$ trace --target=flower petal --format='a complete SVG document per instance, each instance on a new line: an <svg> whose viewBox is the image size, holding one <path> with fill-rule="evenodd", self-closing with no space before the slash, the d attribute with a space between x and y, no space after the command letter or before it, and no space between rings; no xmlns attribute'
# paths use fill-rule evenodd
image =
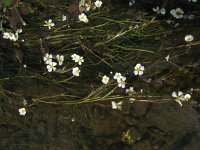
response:
<svg viewBox="0 0 200 150"><path fill-rule="evenodd" d="M143 71L139 71L139 75L143 75Z"/></svg>
<svg viewBox="0 0 200 150"><path fill-rule="evenodd" d="M172 93L172 97L176 98L177 97L177 93L175 91Z"/></svg>
<svg viewBox="0 0 200 150"><path fill-rule="evenodd" d="M143 71L144 70L144 66L141 66L140 69L141 70Z"/></svg>
<svg viewBox="0 0 200 150"><path fill-rule="evenodd" d="M138 72L136 71L133 72L135 73L133 74L138 75Z"/></svg>
<svg viewBox="0 0 200 150"><path fill-rule="evenodd" d="M178 93L178 97L179 96L183 95L183 92L179 91Z"/></svg>

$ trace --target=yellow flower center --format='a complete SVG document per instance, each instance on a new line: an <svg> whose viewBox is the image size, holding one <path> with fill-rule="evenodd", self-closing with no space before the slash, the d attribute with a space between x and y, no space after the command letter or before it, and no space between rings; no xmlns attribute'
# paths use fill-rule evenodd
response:
<svg viewBox="0 0 200 150"><path fill-rule="evenodd" d="M177 96L176 99L176 100L180 101L181 100L181 96Z"/></svg>
<svg viewBox="0 0 200 150"><path fill-rule="evenodd" d="M48 21L47 26L51 26L51 23L49 22Z"/></svg>
<svg viewBox="0 0 200 150"><path fill-rule="evenodd" d="M182 15L182 13L178 11L176 13L177 17L178 16Z"/></svg>
<svg viewBox="0 0 200 150"><path fill-rule="evenodd" d="M83 15L82 17L81 15L80 20L84 20L85 19Z"/></svg>
<svg viewBox="0 0 200 150"><path fill-rule="evenodd" d="M135 69L137 70L135 71L140 72L140 68L139 67Z"/></svg>

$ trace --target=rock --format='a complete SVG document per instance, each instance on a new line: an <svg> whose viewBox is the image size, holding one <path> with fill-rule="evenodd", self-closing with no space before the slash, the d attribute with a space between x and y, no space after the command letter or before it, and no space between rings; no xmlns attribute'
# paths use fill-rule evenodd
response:
<svg viewBox="0 0 200 150"><path fill-rule="evenodd" d="M136 143L136 144L133 145L132 150L153 150L152 146L150 142L151 141L146 140L145 141L141 141Z"/></svg>
<svg viewBox="0 0 200 150"><path fill-rule="evenodd" d="M130 114L131 107L130 103L126 102L124 102L122 108L121 112L123 113L121 114Z"/></svg>
<svg viewBox="0 0 200 150"><path fill-rule="evenodd" d="M138 126L141 122L136 119L132 116L128 115L130 116L126 116L124 117L127 124L133 126L131 125Z"/></svg>
<svg viewBox="0 0 200 150"><path fill-rule="evenodd" d="M111 134L115 134L119 133L119 131L120 125L117 123L112 123L116 121L113 117L113 119L109 118L106 119L102 119L94 120L94 123L92 128L93 130L93 134L96 136L105 135L105 134L109 135Z"/></svg>
<svg viewBox="0 0 200 150"><path fill-rule="evenodd" d="M145 114L149 104L147 103L137 102L135 102L131 105L134 105L131 107L133 107L131 111L131 114L135 116L141 116Z"/></svg>
<svg viewBox="0 0 200 150"><path fill-rule="evenodd" d="M200 117L198 113L191 107L191 105L184 103L183 107L180 107L178 104L174 103L166 103L164 104L152 104L151 107L145 117L146 122L163 132L170 137L170 140L166 140L163 136L160 140L167 141L169 145L174 145L182 138L191 131L196 132L197 129L194 127L199 126L200 126L200 124L196 118ZM153 134L154 137L159 134Z"/></svg>

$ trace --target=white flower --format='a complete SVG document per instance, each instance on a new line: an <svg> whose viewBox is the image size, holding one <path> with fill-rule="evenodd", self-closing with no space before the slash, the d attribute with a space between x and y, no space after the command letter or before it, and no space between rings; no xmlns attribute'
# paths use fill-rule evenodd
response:
<svg viewBox="0 0 200 150"><path fill-rule="evenodd" d="M12 41L16 41L18 39L18 35L17 34L9 33L10 34L10 38L8 38Z"/></svg>
<svg viewBox="0 0 200 150"><path fill-rule="evenodd" d="M8 33L9 32L4 32L3 34L3 38L8 39L10 39L12 41L17 41L18 39L18 33L21 33L23 31L20 29L18 30L17 30L15 34L10 32Z"/></svg>
<svg viewBox="0 0 200 150"><path fill-rule="evenodd" d="M188 0L189 2L193 1L191 2L197 2L197 0Z"/></svg>
<svg viewBox="0 0 200 150"><path fill-rule="evenodd" d="M172 15L177 19L183 18L184 11L180 8L175 8L177 9L172 9L170 12L171 16Z"/></svg>
<svg viewBox="0 0 200 150"><path fill-rule="evenodd" d="M50 29L52 29L50 28L56 25L52 22L52 19L49 19L47 22L46 20L44 26L46 26Z"/></svg>
<svg viewBox="0 0 200 150"><path fill-rule="evenodd" d="M26 101L24 98L22 102L25 107L28 103L27 100Z"/></svg>
<svg viewBox="0 0 200 150"><path fill-rule="evenodd" d="M129 87L129 89L126 89L126 93L129 95L135 94L136 93L133 87Z"/></svg>
<svg viewBox="0 0 200 150"><path fill-rule="evenodd" d="M66 21L67 17L64 15L62 15L62 21Z"/></svg>
<svg viewBox="0 0 200 150"><path fill-rule="evenodd" d="M72 118L71 121L74 122L75 120L76 119Z"/></svg>
<svg viewBox="0 0 200 150"><path fill-rule="evenodd" d="M24 116L26 113L26 109L24 108L20 108L19 110L19 114Z"/></svg>
<svg viewBox="0 0 200 150"><path fill-rule="evenodd" d="M166 11L165 8L163 8L159 9L158 5L156 8L153 8L153 11L159 14L165 15Z"/></svg>
<svg viewBox="0 0 200 150"><path fill-rule="evenodd" d="M123 77L117 80L118 84L118 87L125 88L125 85L126 77L121 76Z"/></svg>
<svg viewBox="0 0 200 150"><path fill-rule="evenodd" d="M77 60L78 64L81 65L84 61L83 57L79 56ZM76 63L76 60L75 61Z"/></svg>
<svg viewBox="0 0 200 150"><path fill-rule="evenodd" d="M119 72L115 73L114 77L113 78L117 80L120 80L122 77L121 73L117 73Z"/></svg>
<svg viewBox="0 0 200 150"><path fill-rule="evenodd" d="M102 79L102 81L104 84L108 84L109 80L109 76L108 78L105 74Z"/></svg>
<svg viewBox="0 0 200 150"><path fill-rule="evenodd" d="M186 35L185 37L185 41L188 42L194 41L192 40L194 39L192 35Z"/></svg>
<svg viewBox="0 0 200 150"><path fill-rule="evenodd" d="M183 92L179 91L178 94L178 96L176 92L174 92L172 93L172 97L174 97L176 102L179 103L180 106L183 106L181 102L182 101L186 100L184 98Z"/></svg>
<svg viewBox="0 0 200 150"><path fill-rule="evenodd" d="M100 8L102 5L102 1L98 0L96 0L95 3L94 3L97 8Z"/></svg>
<svg viewBox="0 0 200 150"><path fill-rule="evenodd" d="M75 54L71 55L73 61L78 62L78 57L80 56L74 53Z"/></svg>
<svg viewBox="0 0 200 150"><path fill-rule="evenodd" d="M145 67L140 65L142 64L138 64L133 68L135 69L134 74L137 75L143 75L144 68Z"/></svg>
<svg viewBox="0 0 200 150"><path fill-rule="evenodd" d="M86 3L85 4L85 11L87 12L91 9L91 5L90 5Z"/></svg>
<svg viewBox="0 0 200 150"><path fill-rule="evenodd" d="M62 65L64 60L64 56L62 55L57 55L56 58L57 60L59 65L61 66Z"/></svg>
<svg viewBox="0 0 200 150"><path fill-rule="evenodd" d="M190 100L191 99L191 95L190 94L186 94L184 97L186 101Z"/></svg>
<svg viewBox="0 0 200 150"><path fill-rule="evenodd" d="M131 103L132 103L137 99L131 98L130 98L129 101Z"/></svg>
<svg viewBox="0 0 200 150"><path fill-rule="evenodd" d="M88 23L89 20L88 20L86 15L83 13L82 14L78 16L80 21L85 22L83 23Z"/></svg>
<svg viewBox="0 0 200 150"><path fill-rule="evenodd" d="M80 70L78 67L74 67L76 68L73 68L72 74L75 76L79 76Z"/></svg>
<svg viewBox="0 0 200 150"><path fill-rule="evenodd" d="M58 64L55 62L50 62L47 66L48 72L51 72L56 70L56 67L54 67Z"/></svg>
<svg viewBox="0 0 200 150"><path fill-rule="evenodd" d="M133 6L131 5L135 4L135 0L130 0L129 2L129 6Z"/></svg>
<svg viewBox="0 0 200 150"><path fill-rule="evenodd" d="M84 61L83 57L80 56L76 54L72 54L74 55L71 55L72 59L73 60L79 64L79 65L83 65L82 64Z"/></svg>
<svg viewBox="0 0 200 150"><path fill-rule="evenodd" d="M43 58L43 59L46 64L50 64L52 61L53 56L50 54L46 53L46 54Z"/></svg>
<svg viewBox="0 0 200 150"><path fill-rule="evenodd" d="M112 101L111 103L112 105L112 109L117 109L121 110L122 108L122 106L123 102L121 101L117 103L117 102Z"/></svg>
<svg viewBox="0 0 200 150"><path fill-rule="evenodd" d="M168 63L170 56L171 55L167 55L165 58L165 59Z"/></svg>
<svg viewBox="0 0 200 150"><path fill-rule="evenodd" d="M6 39L10 39L10 34L8 32L4 32L3 34L3 38Z"/></svg>

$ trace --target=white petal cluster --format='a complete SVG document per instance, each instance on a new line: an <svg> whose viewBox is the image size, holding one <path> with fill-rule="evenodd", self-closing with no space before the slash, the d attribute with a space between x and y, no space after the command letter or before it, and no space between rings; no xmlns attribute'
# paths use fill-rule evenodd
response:
<svg viewBox="0 0 200 150"><path fill-rule="evenodd" d="M50 29L56 25L52 22L52 19L47 20L49 21L43 21L46 23L43 25L48 27L48 29Z"/></svg>
<svg viewBox="0 0 200 150"><path fill-rule="evenodd" d="M133 87L129 87L129 89L126 89L126 93L130 96L134 94L136 94L136 93Z"/></svg>
<svg viewBox="0 0 200 150"><path fill-rule="evenodd" d="M186 94L184 97L185 100L187 101L191 99L191 95L190 94Z"/></svg>
<svg viewBox="0 0 200 150"><path fill-rule="evenodd" d="M105 75L102 77L102 83L107 84L108 84L110 78Z"/></svg>
<svg viewBox="0 0 200 150"><path fill-rule="evenodd" d="M64 56L62 55L56 55L56 58L58 62L59 66L61 66L63 64L64 60Z"/></svg>
<svg viewBox="0 0 200 150"><path fill-rule="evenodd" d="M97 8L100 8L102 5L102 1L100 0L96 0L95 3L94 3Z"/></svg>
<svg viewBox="0 0 200 150"><path fill-rule="evenodd" d="M4 39L8 39L12 41L17 41L19 37L19 35L18 34L22 32L22 29L18 29L16 32L16 33L9 32L5 32L3 33L3 37Z"/></svg>
<svg viewBox="0 0 200 150"><path fill-rule="evenodd" d="M73 61L74 61L80 65L82 65L82 64L84 61L83 57L78 55L74 53L75 54L71 55Z"/></svg>
<svg viewBox="0 0 200 150"><path fill-rule="evenodd" d="M113 78L117 80L120 80L122 77L121 73L116 72Z"/></svg>
<svg viewBox="0 0 200 150"><path fill-rule="evenodd" d="M194 37L191 35L186 35L185 37L185 41L188 42L189 42L193 41Z"/></svg>
<svg viewBox="0 0 200 150"><path fill-rule="evenodd" d="M57 63L55 62L50 62L47 66L48 72L56 71L56 69Z"/></svg>
<svg viewBox="0 0 200 150"><path fill-rule="evenodd" d="M190 2L197 2L197 0L187 0Z"/></svg>
<svg viewBox="0 0 200 150"><path fill-rule="evenodd" d="M51 54L46 53L44 57L43 58L43 59L46 64L50 64L52 61L53 55Z"/></svg>
<svg viewBox="0 0 200 150"><path fill-rule="evenodd" d="M165 8L163 8L159 9L158 5L156 8L153 8L153 11L159 14L165 15L166 13L166 12Z"/></svg>
<svg viewBox="0 0 200 150"><path fill-rule="evenodd" d="M170 12L170 14L176 18L177 19L183 18L184 11L180 8L175 8L177 9L172 9Z"/></svg>
<svg viewBox="0 0 200 150"><path fill-rule="evenodd" d="M122 106L123 102L122 101L118 102L112 101L111 103L112 105L112 109L117 109L122 110Z"/></svg>
<svg viewBox="0 0 200 150"><path fill-rule="evenodd" d="M113 77L116 81L117 79L118 87L125 88L125 83L126 85L125 80L126 82L126 77L122 76L121 73L118 72L117 71Z"/></svg>
<svg viewBox="0 0 200 150"><path fill-rule="evenodd" d="M85 22L83 23L88 23L89 20L88 20L87 16L83 13L78 16L80 21Z"/></svg>
<svg viewBox="0 0 200 150"><path fill-rule="evenodd" d="M64 15L62 15L62 21L66 21L67 19L68 18Z"/></svg>
<svg viewBox="0 0 200 150"><path fill-rule="evenodd" d="M139 75L139 76L143 75L144 68L145 67L140 64L138 64L133 68L135 69L134 72L135 75Z"/></svg>
<svg viewBox="0 0 200 150"><path fill-rule="evenodd" d="M172 93L172 97L176 99L174 100L181 106L183 106L182 102L184 101L188 101L191 97L191 95L189 94L184 95L182 91L175 92L175 91Z"/></svg>
<svg viewBox="0 0 200 150"><path fill-rule="evenodd" d="M72 74L75 76L79 76L80 70L78 67L74 67L72 70Z"/></svg>
<svg viewBox="0 0 200 150"><path fill-rule="evenodd" d="M85 5L85 10L86 12L90 11L91 7L91 5L87 3L85 3L84 7Z"/></svg>
<svg viewBox="0 0 200 150"><path fill-rule="evenodd" d="M129 6L133 6L131 5L135 4L135 0L130 0L129 2Z"/></svg>
<svg viewBox="0 0 200 150"><path fill-rule="evenodd" d="M56 67L58 64L59 66L63 65L64 60L64 56L62 55L56 55L56 57L55 57L51 54L46 53L44 57L43 58L44 61L47 66L46 65L48 72L56 71L57 68Z"/></svg>
<svg viewBox="0 0 200 150"><path fill-rule="evenodd" d="M23 116L26 114L26 109L24 108L20 108L19 110L19 114Z"/></svg>
<svg viewBox="0 0 200 150"><path fill-rule="evenodd" d="M118 87L125 88L126 81L125 83L126 80L126 77L124 77L122 76L121 78L117 80L118 84Z"/></svg>

